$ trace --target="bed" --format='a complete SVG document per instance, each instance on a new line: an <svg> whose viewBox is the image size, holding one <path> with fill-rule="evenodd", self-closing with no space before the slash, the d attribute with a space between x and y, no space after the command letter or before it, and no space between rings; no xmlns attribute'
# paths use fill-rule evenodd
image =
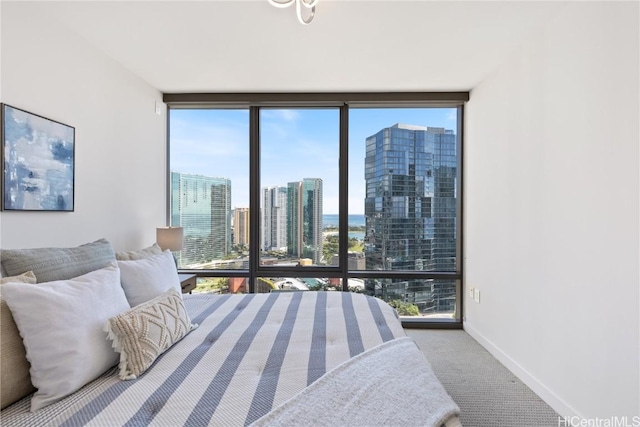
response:
<svg viewBox="0 0 640 427"><path fill-rule="evenodd" d="M191 322L197 326L159 356L145 372L131 380L121 380L117 365L70 395L35 412L30 411L30 396L25 397L0 411L0 422L3 427L32 425L159 426L242 426L310 425L347 426L400 425L459 426L459 409L436 378L423 354L412 339L406 336L395 311L381 300L361 294L337 292L277 292L265 294L227 295L198 294L181 296Z"/></svg>

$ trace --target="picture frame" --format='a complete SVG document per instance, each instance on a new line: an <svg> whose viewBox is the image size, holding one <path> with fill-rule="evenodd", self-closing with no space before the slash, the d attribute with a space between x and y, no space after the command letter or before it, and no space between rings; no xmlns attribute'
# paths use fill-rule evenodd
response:
<svg viewBox="0 0 640 427"><path fill-rule="evenodd" d="M0 104L2 149L2 211L47 211L74 212L75 166L75 128L42 116L3 103Z"/></svg>

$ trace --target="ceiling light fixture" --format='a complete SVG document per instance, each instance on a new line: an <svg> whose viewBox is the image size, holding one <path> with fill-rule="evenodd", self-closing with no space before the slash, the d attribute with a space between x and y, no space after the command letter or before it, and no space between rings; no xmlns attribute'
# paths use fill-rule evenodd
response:
<svg viewBox="0 0 640 427"><path fill-rule="evenodd" d="M315 15L316 4L317 4L319 0L268 0L269 3L274 6L280 8L285 8L290 6L295 3L296 7L296 12L299 22L304 25L307 25L311 23ZM309 10L304 15L307 15L307 19L304 18L303 14L303 8Z"/></svg>

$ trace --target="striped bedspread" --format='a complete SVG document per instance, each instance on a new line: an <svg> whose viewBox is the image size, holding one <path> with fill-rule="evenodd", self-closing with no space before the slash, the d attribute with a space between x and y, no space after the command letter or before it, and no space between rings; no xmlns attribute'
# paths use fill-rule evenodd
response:
<svg viewBox="0 0 640 427"><path fill-rule="evenodd" d="M185 295L185 302L192 321L201 325L162 355L146 373L136 380L122 381L117 378L115 368L77 392L59 402L34 413L29 413L29 397L1 411L0 423L3 427L32 425L159 426L231 426L248 425L300 392L327 372L349 359L383 343L406 335L393 309L377 299L359 294L336 292L290 292L284 293L237 295Z"/></svg>

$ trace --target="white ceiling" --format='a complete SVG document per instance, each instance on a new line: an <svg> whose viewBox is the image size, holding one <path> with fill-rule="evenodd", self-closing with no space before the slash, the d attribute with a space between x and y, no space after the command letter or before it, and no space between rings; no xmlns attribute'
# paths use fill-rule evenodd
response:
<svg viewBox="0 0 640 427"><path fill-rule="evenodd" d="M63 2L51 1L34 4L34 8L76 33L155 87L166 93L199 92L374 91L447 91L470 90L501 63L527 37L534 33L566 3L553 1L530 2L518 1L402 1L320 0L315 19L308 27L298 23L294 8L277 9L264 0L209 1L85 1Z"/></svg>

